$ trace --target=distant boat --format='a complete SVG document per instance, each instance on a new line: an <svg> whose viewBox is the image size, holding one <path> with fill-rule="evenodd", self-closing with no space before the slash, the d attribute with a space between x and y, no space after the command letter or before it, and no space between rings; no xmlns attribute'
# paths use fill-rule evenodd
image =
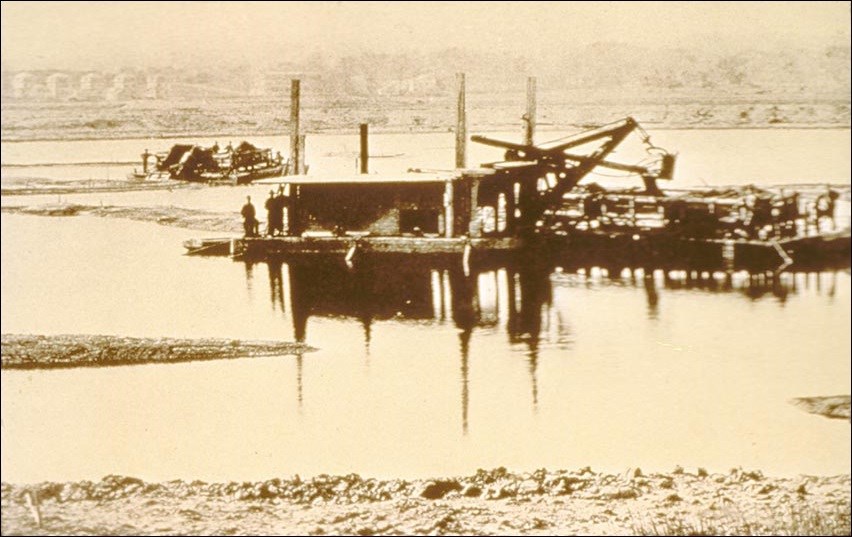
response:
<svg viewBox="0 0 852 537"><path fill-rule="evenodd" d="M288 174L290 165L289 160L285 161L279 151L274 154L270 148L259 148L248 142L244 141L234 148L229 144L224 148L220 148L217 143L210 147L187 144L176 144L168 151L152 155L156 158L155 171L148 172L147 160L151 154L146 151L143 155L143 173L136 171L127 175L129 179L136 180L169 178L184 181L238 184L248 184L255 180L279 177Z"/></svg>

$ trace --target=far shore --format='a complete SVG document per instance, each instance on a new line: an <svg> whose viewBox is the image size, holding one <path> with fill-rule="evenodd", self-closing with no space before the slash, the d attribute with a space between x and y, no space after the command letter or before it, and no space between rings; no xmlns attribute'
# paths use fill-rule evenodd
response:
<svg viewBox="0 0 852 537"><path fill-rule="evenodd" d="M95 132L90 135L73 135L65 137L59 134L19 138L5 135L0 138L0 143L66 142L95 141L162 140L211 138L230 139L248 139L259 137L288 136L289 131L285 124L280 130L261 131L221 132L190 131L186 132L161 132L146 134L138 132L109 135ZM652 124L645 125L649 129L655 131L711 130L715 131L734 130L739 131L760 130L852 130L852 124L844 123L763 124L755 125L722 124L708 125L680 124L660 126ZM452 133L453 128L419 128L415 129L370 127L370 135L406 135ZM357 129L351 128L337 127L333 128L311 129L305 132L309 135L357 135ZM590 125L566 125L562 127L540 126L536 132L541 133L561 133L569 131L578 131L586 129ZM474 129L476 133L494 133L518 130L518 125L493 125Z"/></svg>
<svg viewBox="0 0 852 537"><path fill-rule="evenodd" d="M180 138L247 138L289 135L289 103L284 99L247 98L204 101L191 104L181 101L125 101L105 108L103 103L82 101L57 103L50 107L38 102L4 102L0 142L5 143L24 142L169 139ZM710 97L687 92L679 97L664 95L649 100L626 95L605 97L595 93L582 98L558 92L540 95L535 132L574 132L588 129L631 115L647 130L812 129L850 129L850 106L847 94L804 97L800 95L738 95L715 91ZM371 134L418 134L455 132L455 97L448 95L420 100L396 98L346 102L328 106L320 102L305 102L301 108L300 131L308 135L357 135L359 123L367 123ZM524 101L522 96L492 96L471 97L467 105L468 133L520 132Z"/></svg>

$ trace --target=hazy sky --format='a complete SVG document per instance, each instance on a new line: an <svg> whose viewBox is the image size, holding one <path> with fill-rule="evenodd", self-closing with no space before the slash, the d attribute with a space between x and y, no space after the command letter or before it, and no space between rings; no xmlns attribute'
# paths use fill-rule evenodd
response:
<svg viewBox="0 0 852 537"><path fill-rule="evenodd" d="M357 51L434 50L455 47L477 50L515 50L522 54L543 54L549 50L579 47L598 41L622 42L647 46L701 46L724 48L774 46L799 47L849 43L850 13L849 2L742 2L624 3L602 2L397 2L290 2L286 3L154 2L2 2L2 64L4 69L57 68L113 68L122 66L183 65L193 61L247 61L258 65L292 55L302 55L315 50L336 55Z"/></svg>

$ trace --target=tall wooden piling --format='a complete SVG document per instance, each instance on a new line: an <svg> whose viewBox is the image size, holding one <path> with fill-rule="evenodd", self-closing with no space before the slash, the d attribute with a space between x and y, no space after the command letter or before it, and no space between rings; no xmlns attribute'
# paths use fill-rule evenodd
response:
<svg viewBox="0 0 852 537"><path fill-rule="evenodd" d="M307 168L305 156L306 134L299 134L298 137L297 149L298 157L298 164L297 173L304 176L307 172Z"/></svg>
<svg viewBox="0 0 852 537"><path fill-rule="evenodd" d="M456 168L466 168L466 143L467 133L465 87L465 73L456 73L458 89L457 112L456 141L456 153L455 164Z"/></svg>
<svg viewBox="0 0 852 537"><path fill-rule="evenodd" d="M368 174L369 172L368 162L369 158L368 141L368 124L362 123L360 127L360 174Z"/></svg>
<svg viewBox="0 0 852 537"><path fill-rule="evenodd" d="M300 127L299 123L300 115L300 79L291 79L290 108L290 165L291 174L299 174L302 168L302 157L299 152L299 139Z"/></svg>
<svg viewBox="0 0 852 537"><path fill-rule="evenodd" d="M455 236L455 230L454 193L454 186L452 180L448 180L445 182L444 203L444 236L447 238L451 238Z"/></svg>
<svg viewBox="0 0 852 537"><path fill-rule="evenodd" d="M528 77L527 84L527 89L526 112L524 116L524 141L526 145L532 145L534 142L534 134L536 123L536 77Z"/></svg>

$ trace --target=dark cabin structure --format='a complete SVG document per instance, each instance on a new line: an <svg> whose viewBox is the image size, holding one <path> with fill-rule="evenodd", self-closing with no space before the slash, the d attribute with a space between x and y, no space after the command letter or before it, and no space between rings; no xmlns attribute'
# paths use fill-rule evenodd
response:
<svg viewBox="0 0 852 537"><path fill-rule="evenodd" d="M520 244L519 230L534 227L533 215L524 214L521 197L528 189L527 181L518 181L518 175L485 168L434 173L408 173L396 176L358 175L347 177L292 176L261 182L283 186L287 195L285 237L245 239L235 247L248 255L348 252L354 245L363 250L405 253L462 253L466 247L477 246L499 250L516 249Z"/></svg>
<svg viewBox="0 0 852 537"><path fill-rule="evenodd" d="M521 189L508 175L484 169L440 173L411 173L395 177L361 175L348 178L325 179L305 176L288 177L280 182L289 186L289 235L351 235L385 237L475 238L513 236L523 220L517 197Z"/></svg>

